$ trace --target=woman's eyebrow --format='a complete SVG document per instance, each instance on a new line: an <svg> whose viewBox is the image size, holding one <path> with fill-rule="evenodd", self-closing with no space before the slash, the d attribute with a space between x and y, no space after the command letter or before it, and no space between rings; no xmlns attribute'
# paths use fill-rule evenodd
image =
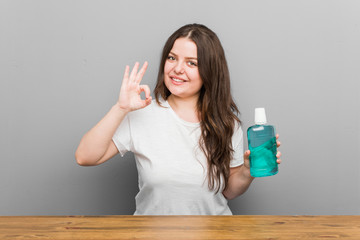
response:
<svg viewBox="0 0 360 240"><path fill-rule="evenodd" d="M197 60L197 58L195 57L184 57L187 59L192 59ZM172 52L169 53L173 55L176 57L178 56L178 55Z"/></svg>

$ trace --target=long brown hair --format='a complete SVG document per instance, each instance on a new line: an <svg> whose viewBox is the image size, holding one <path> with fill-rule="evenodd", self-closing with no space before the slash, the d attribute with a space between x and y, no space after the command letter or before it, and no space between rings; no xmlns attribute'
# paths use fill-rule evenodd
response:
<svg viewBox="0 0 360 240"><path fill-rule="evenodd" d="M158 75L157 83L154 92L157 103L160 104L159 98L160 96L166 101L171 93L164 84L164 65L176 39L184 37L192 40L197 46L198 67L199 73L203 83L197 105L198 111L200 115L201 136L199 142L199 146L206 156L208 164L208 185L209 189L219 191L221 187L221 180L223 177L224 183L224 190L227 186L230 173L230 161L232 158L234 150L232 146L232 136L236 126L236 122L241 123L237 115L239 111L231 96L229 72L223 48L216 34L211 30L205 26L200 24L190 24L182 27L173 33L168 39L163 49Z"/></svg>

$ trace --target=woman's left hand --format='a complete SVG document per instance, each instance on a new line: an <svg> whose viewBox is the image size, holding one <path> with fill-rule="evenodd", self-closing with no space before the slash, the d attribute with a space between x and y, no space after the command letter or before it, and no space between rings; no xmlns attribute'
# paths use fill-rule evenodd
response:
<svg viewBox="0 0 360 240"><path fill-rule="evenodd" d="M249 170L250 168L250 159L249 161L250 154L250 150L246 150L248 151L245 151L244 156L244 166L248 168ZM280 160L281 154L281 152L279 151L277 151L277 156L276 154L277 159L277 163L280 164L281 162L281 158ZM277 146L277 148L279 148L281 144L279 140L278 142L279 134L276 134Z"/></svg>
<svg viewBox="0 0 360 240"><path fill-rule="evenodd" d="M244 154L244 164L238 167L230 168L230 174L229 179L228 186L223 192L224 196L228 199L233 199L242 194L247 190L251 183L254 178L254 177L251 176L250 171L250 159L249 161L250 154L250 150L246 150ZM278 150L277 153L277 162L278 164L282 163L280 158L281 154ZM276 136L277 147L280 147L280 143L278 140L279 136L277 133Z"/></svg>

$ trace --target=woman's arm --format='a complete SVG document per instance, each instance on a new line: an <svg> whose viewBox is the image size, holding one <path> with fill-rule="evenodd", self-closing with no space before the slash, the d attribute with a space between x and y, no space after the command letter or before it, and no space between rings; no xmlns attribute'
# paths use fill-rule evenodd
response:
<svg viewBox="0 0 360 240"><path fill-rule="evenodd" d="M230 168L230 174L227 188L223 191L223 195L228 199L230 200L235 198L241 195L247 190L254 179L255 178L250 175L250 159L249 161L250 152L248 149L244 154L244 164L238 167ZM281 152L278 151L277 155L277 163L280 164L281 162L280 155L281 157ZM277 140L277 147L280 147L281 143ZM276 137L278 140L279 136L277 133Z"/></svg>
<svg viewBox="0 0 360 240"><path fill-rule="evenodd" d="M117 128L125 117L128 112L122 110L116 103L111 109L104 117L101 121L97 123L94 127L83 136L77 149L75 155L78 164L82 166L90 166L97 165L111 158L118 153L118 151L115 145L112 141L112 138Z"/></svg>
<svg viewBox="0 0 360 240"><path fill-rule="evenodd" d="M97 165L104 162L119 152L112 140L113 135L127 114L132 111L146 107L151 103L150 88L146 85L140 85L140 83L148 65L146 61L138 73L139 64L137 61L130 75L129 74L129 66L126 67L118 101L104 117L100 122L95 125L92 129L83 136L77 149L75 155L78 164L84 166L90 166ZM142 100L140 96L141 92L145 92L146 99Z"/></svg>
<svg viewBox="0 0 360 240"><path fill-rule="evenodd" d="M245 160L248 159L250 154L250 151L246 151L244 155L244 164L240 166L232 168L230 168L230 174L227 188L223 191L223 195L229 200L233 199L242 194L248 189L254 178L250 174L250 169L249 162Z"/></svg>

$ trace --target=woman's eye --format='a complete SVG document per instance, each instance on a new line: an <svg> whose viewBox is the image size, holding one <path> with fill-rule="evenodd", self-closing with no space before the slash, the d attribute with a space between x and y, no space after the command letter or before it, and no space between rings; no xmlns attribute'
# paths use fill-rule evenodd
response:
<svg viewBox="0 0 360 240"><path fill-rule="evenodd" d="M167 59L171 60L175 60L176 59L172 56L168 56Z"/></svg>
<svg viewBox="0 0 360 240"><path fill-rule="evenodd" d="M192 61L190 61L187 63L191 66L197 66L197 63Z"/></svg>

